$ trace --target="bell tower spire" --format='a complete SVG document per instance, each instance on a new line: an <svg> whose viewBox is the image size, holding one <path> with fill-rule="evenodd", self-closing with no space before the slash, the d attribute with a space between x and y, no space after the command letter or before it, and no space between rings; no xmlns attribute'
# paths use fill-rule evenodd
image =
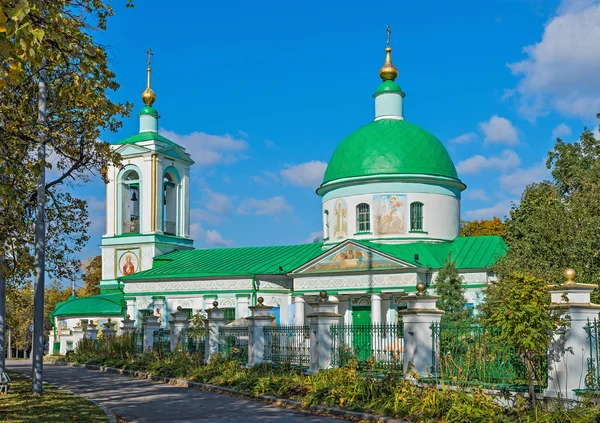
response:
<svg viewBox="0 0 600 423"><path fill-rule="evenodd" d="M151 88L151 61L153 54L152 49L148 49L147 54L147 86L142 95L142 99L145 105L140 112L139 116L140 118L140 132L158 132L158 124L159 114L153 106L157 96Z"/></svg>

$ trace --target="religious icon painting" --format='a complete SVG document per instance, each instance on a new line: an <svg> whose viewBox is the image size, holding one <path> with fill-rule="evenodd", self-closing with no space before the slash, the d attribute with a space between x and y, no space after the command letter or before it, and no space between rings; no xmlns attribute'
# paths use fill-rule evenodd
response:
<svg viewBox="0 0 600 423"><path fill-rule="evenodd" d="M335 204L334 215L335 219L334 224L334 239L342 239L347 237L347 217L348 213L346 200L338 199Z"/></svg>
<svg viewBox="0 0 600 423"><path fill-rule="evenodd" d="M139 249L130 249L128 250L117 250L118 263L117 267L116 272L117 277L128 276L133 274L139 271L140 259L139 261L140 253Z"/></svg>
<svg viewBox="0 0 600 423"><path fill-rule="evenodd" d="M374 209L375 235L393 235L404 234L407 232L406 219L406 195L398 194L388 194L384 195L374 195Z"/></svg>

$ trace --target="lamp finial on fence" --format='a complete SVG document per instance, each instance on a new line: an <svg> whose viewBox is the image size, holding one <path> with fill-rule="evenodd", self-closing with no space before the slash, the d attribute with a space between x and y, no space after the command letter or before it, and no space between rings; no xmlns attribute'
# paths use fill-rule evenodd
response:
<svg viewBox="0 0 600 423"><path fill-rule="evenodd" d="M573 284L575 283L574 280L576 276L576 272L575 270L571 268L568 268L564 270L563 275L564 276L566 280L566 284Z"/></svg>

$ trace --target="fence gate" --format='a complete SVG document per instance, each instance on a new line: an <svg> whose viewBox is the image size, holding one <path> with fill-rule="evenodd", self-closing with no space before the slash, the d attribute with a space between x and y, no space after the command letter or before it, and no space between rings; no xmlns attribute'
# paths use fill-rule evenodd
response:
<svg viewBox="0 0 600 423"><path fill-rule="evenodd" d="M271 362L281 364L287 364L298 367L308 367L310 364L310 334L308 325L281 325L277 327L264 327L265 342L264 359Z"/></svg>
<svg viewBox="0 0 600 423"><path fill-rule="evenodd" d="M219 329L219 336L220 340L219 345L219 352L225 359L232 360L237 360L242 364L248 364L248 351L249 335L247 327L225 327Z"/></svg>

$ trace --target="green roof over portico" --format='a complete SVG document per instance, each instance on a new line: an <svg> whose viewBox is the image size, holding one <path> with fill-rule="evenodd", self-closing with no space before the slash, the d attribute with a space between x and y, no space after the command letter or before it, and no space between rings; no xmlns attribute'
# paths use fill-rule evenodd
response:
<svg viewBox="0 0 600 423"><path fill-rule="evenodd" d="M324 185L342 179L371 177L395 175L423 175L443 178L461 184L452 160L446 149L440 141L430 133L416 125L400 119L381 119L372 122L355 131L342 141L335 150L326 169L321 187L317 192L322 191Z"/></svg>
<svg viewBox="0 0 600 423"><path fill-rule="evenodd" d="M123 298L123 293L118 293L106 294L87 297L71 297L66 301L58 303L50 317L51 318L62 316L111 316L122 315L125 305Z"/></svg>

